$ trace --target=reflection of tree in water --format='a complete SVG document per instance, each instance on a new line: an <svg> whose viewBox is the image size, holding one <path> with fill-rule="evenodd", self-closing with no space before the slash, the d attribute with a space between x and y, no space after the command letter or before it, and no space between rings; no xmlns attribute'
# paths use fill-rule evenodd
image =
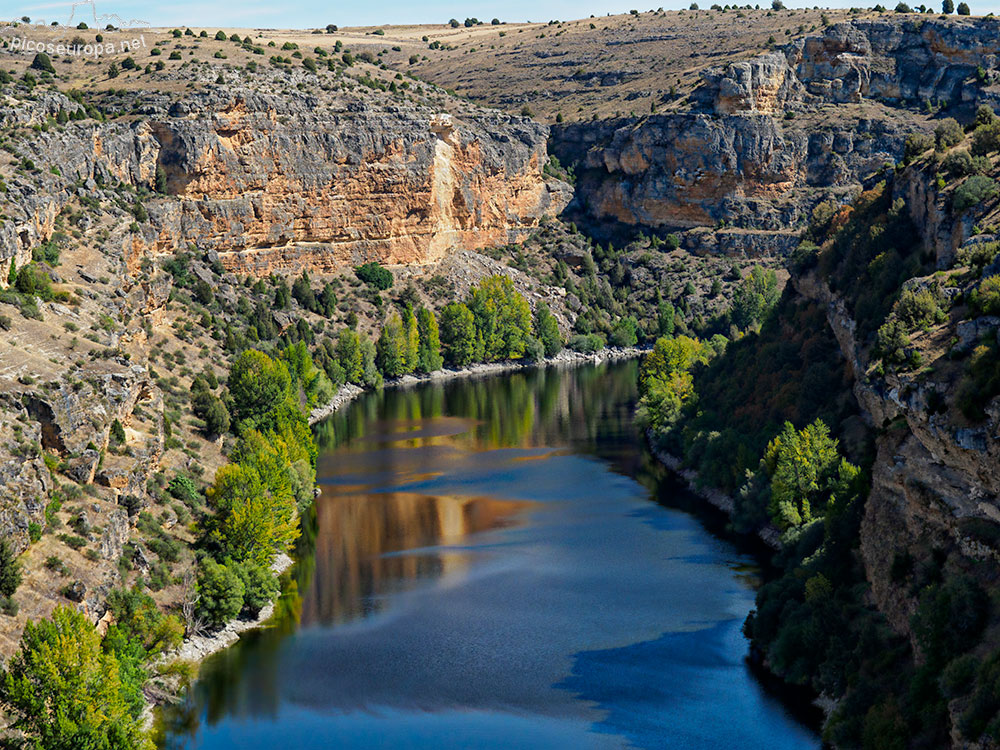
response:
<svg viewBox="0 0 1000 750"><path fill-rule="evenodd" d="M365 395L355 403L316 426L317 439L322 450L329 450L364 439L374 423L380 420L411 422L438 418L445 414L472 419L482 423L462 439L466 447L478 450L513 447L532 447L564 444L568 438L575 443L589 443L601 439L600 430L620 436L630 428L638 363L631 361L623 364L588 367L535 369L497 377L467 378L427 384L416 388L392 389ZM424 441L414 440L412 446L432 444L430 438Z"/></svg>

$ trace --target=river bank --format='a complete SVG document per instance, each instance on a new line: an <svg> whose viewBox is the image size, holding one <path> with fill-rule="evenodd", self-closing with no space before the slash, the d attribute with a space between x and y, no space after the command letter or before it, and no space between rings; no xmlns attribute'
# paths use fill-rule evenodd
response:
<svg viewBox="0 0 1000 750"><path fill-rule="evenodd" d="M651 451L658 461L683 480L684 484L690 491L727 515L731 518L735 510L735 501L731 496L713 487L707 487L699 485L697 472L692 469L683 467L681 460L657 446L652 430L646 430L647 441ZM756 534L763 542L776 551L781 549L780 533L777 528L769 524L757 530Z"/></svg>

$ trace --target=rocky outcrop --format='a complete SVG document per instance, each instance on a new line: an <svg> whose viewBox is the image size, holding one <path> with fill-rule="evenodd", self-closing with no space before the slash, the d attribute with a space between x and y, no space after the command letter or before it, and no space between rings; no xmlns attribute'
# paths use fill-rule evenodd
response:
<svg viewBox="0 0 1000 750"><path fill-rule="evenodd" d="M986 408L987 420L978 426L966 423L951 406L956 390L953 382L936 382L932 376L922 377L915 373L877 375L869 371L868 351L854 335L855 325L844 304L814 273L793 279L797 291L805 297L821 302L854 377L854 393L878 437L870 491L861 528L860 548L874 603L898 632L911 636L910 620L917 603L912 590L892 574L896 557L926 554L933 549L957 549L963 557L976 561L1000 562L1000 550L992 544L992 535L982 538L982 529L1000 525L1000 420L1000 401L996 400Z"/></svg>
<svg viewBox="0 0 1000 750"><path fill-rule="evenodd" d="M996 19L919 19L894 17L833 25L779 49L753 58L704 71L701 86L690 96L690 110L646 117L569 124L553 130L553 151L564 164L573 166L578 176L577 207L593 220L664 230L725 224L754 229L787 230L801 226L814 204L829 197L844 200L889 164L900 161L908 134L934 126L922 112L927 102L945 106L960 117L969 117L976 103L998 104L990 83L996 75L1000 22Z"/></svg>
<svg viewBox="0 0 1000 750"><path fill-rule="evenodd" d="M575 123L554 131L553 150L563 163L575 164L578 177L576 199L581 208L595 220L616 221L631 226L671 229L718 225L723 222L745 228L784 232L804 222L811 207L829 195L815 188L850 193L864 179L901 155L908 130L891 122L866 119L831 123L811 131L767 115L750 112L720 117L694 112L690 113L590 123Z"/></svg>

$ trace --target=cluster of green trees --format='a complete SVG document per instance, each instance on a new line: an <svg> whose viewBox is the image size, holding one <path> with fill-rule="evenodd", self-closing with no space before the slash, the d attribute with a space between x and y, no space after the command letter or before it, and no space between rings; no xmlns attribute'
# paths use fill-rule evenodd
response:
<svg viewBox="0 0 1000 750"><path fill-rule="evenodd" d="M409 305L401 316L393 311L382 327L376 348L376 362L384 377L395 377L414 372L433 372L446 362L453 367L462 367L473 363L523 359L533 361L558 353L563 345L557 322L546 305L539 304L533 317L527 300L517 292L510 278L498 275L486 278L472 289L467 301L447 304L437 318L431 310L421 307L415 312Z"/></svg>
<svg viewBox="0 0 1000 750"><path fill-rule="evenodd" d="M707 364L715 352L712 347L688 336L681 335L675 338L662 337L657 340L652 351L644 357L640 372L639 387L641 396L638 413L639 420L658 433L668 429L680 418L683 408L693 403L696 397L692 373L694 366Z"/></svg>
<svg viewBox="0 0 1000 750"><path fill-rule="evenodd" d="M107 604L115 619L102 637L84 614L68 607L57 607L50 618L26 624L18 649L0 678L0 698L13 714L12 728L24 734L20 740L8 738L9 746L49 748L92 748L104 750L152 750L153 745L145 733L141 716L146 704L142 690L148 676L148 665L159 655L179 645L185 628L176 616L164 615L150 596L138 590L116 589L109 594Z"/></svg>
<svg viewBox="0 0 1000 750"><path fill-rule="evenodd" d="M228 378L228 393L237 440L228 464L220 468L206 494L214 513L204 522L206 548L199 561L197 613L208 626L218 627L242 613L254 615L278 593L278 583L270 569L277 555L288 552L299 535L299 514L312 501L317 450L305 415L313 405L332 396L332 387L325 373L316 367L303 341L283 349L276 360L257 350L246 350L233 361Z"/></svg>

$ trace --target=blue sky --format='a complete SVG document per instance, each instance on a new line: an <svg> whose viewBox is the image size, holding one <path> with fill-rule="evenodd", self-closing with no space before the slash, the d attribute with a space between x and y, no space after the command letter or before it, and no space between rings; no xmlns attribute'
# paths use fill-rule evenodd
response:
<svg viewBox="0 0 1000 750"><path fill-rule="evenodd" d="M175 25L298 28L311 28L332 23L344 26L413 23L443 23L454 16L460 20L471 15L487 21L496 16L505 21L547 21L553 19L565 20L603 14L626 12L632 8L647 10L661 6L670 9L687 7L690 1L645 0L649 5L638 4L638 0L517 0L493 3L480 0L391 0L332 3L327 0L301 0L290 2L278 0L94 0L98 14L116 14L123 18L141 19L155 26L171 26ZM0 0L0 21L25 16L63 23L67 22L72 9L70 0ZM976 13L987 13L996 2L984 3L972 2ZM850 7L852 1L819 3L819 4ZM92 14L89 8L77 8L77 18ZM785 0L790 7L817 4ZM870 0L860 4L871 5L876 0Z"/></svg>

